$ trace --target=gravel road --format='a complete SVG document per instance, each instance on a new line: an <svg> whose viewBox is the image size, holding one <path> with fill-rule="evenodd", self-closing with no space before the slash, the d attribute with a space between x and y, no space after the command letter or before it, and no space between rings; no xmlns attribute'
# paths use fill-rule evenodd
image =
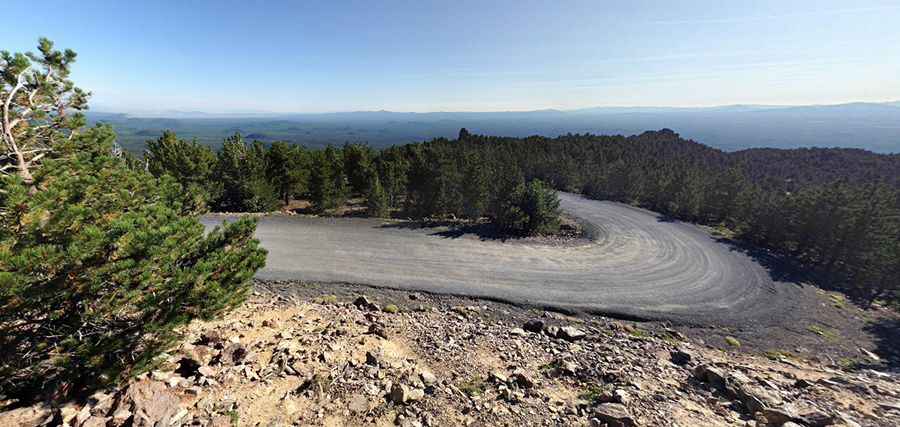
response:
<svg viewBox="0 0 900 427"><path fill-rule="evenodd" d="M258 279L294 279L307 281L357 283L385 287L491 298L516 303L652 319L665 319L695 323L785 324L805 292L800 286L775 280L767 268L754 258L728 244L719 242L700 227L667 219L649 211L614 202L589 200L573 194L560 193L561 207L593 230L593 241L585 244L556 246L507 241L485 240L473 235L445 237L432 229L411 229L372 219L322 218L294 216L269 216L260 218L256 234L269 253L266 267L258 273ZM222 221L222 216L209 216L202 219L208 227Z"/></svg>

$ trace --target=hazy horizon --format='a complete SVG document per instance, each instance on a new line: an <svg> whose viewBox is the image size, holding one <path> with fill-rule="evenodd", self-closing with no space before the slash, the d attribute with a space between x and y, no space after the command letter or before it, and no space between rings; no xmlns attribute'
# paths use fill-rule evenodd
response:
<svg viewBox="0 0 900 427"><path fill-rule="evenodd" d="M0 28L5 50L32 51L40 35L80 54L72 78L94 94L90 104L95 111L200 111L215 114L272 114L367 111L438 112L481 112L640 106L697 107L739 105L813 105L900 100L900 56L890 54L900 42L894 23L900 20L900 3L885 1L858 2L852 8L839 1L761 1L746 4L692 1L673 7L670 2L646 1L612 4L583 1L562 4L538 2L362 2L340 1L316 4L269 2L262 4L164 1L140 4L94 1L79 2L14 0L4 9L7 25Z"/></svg>

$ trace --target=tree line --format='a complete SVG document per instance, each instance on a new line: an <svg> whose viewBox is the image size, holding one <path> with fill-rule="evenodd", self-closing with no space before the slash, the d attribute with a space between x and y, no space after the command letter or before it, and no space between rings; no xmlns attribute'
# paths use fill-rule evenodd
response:
<svg viewBox="0 0 900 427"><path fill-rule="evenodd" d="M675 219L728 228L738 239L794 261L802 268L819 272L858 294L874 298L897 293L900 262L900 201L898 175L900 156L841 149L755 150L728 153L685 139L668 129L628 137L570 134L552 138L543 137L511 138L474 135L463 129L456 140L442 138L375 151L359 143L313 151L279 142L266 147L259 143L248 144L233 136L219 153L169 134L149 144L148 165L153 172L173 170L183 183L204 188L213 209L251 210L276 207L275 198L307 197L322 211L339 205L351 194L365 195L372 216L385 216L394 211L413 218L448 217L471 219L486 218L508 229L523 232L549 232L557 226L558 201L547 188L581 193L591 198L617 201L644 207Z"/></svg>

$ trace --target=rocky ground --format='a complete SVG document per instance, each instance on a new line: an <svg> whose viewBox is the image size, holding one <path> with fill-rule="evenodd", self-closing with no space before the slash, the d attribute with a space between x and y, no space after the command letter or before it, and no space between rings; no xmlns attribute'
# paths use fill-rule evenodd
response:
<svg viewBox="0 0 900 427"><path fill-rule="evenodd" d="M191 324L181 345L162 357L163 365L122 388L96 393L85 401L52 406L34 406L0 413L0 426L33 425L103 426L354 425L446 426L462 425L673 426L737 425L759 426L900 425L900 375L881 369L850 367L820 359L805 360L788 354L759 354L714 345L662 323L635 323L590 316L576 317L472 299L346 286L334 288L271 282L259 285L250 301L221 320Z"/></svg>

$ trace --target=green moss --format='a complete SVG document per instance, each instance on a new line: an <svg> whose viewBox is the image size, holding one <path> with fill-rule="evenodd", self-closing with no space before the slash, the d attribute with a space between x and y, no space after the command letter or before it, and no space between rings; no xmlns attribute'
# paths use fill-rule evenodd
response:
<svg viewBox="0 0 900 427"><path fill-rule="evenodd" d="M394 304L387 304L383 309L383 311L387 313L394 314L398 313L400 310L398 306Z"/></svg>
<svg viewBox="0 0 900 427"><path fill-rule="evenodd" d="M723 339L729 346L739 348L737 347L741 347L741 342L737 339L731 336L727 336Z"/></svg>
<svg viewBox="0 0 900 427"><path fill-rule="evenodd" d="M809 331L824 338L828 341L833 342L838 341L840 337L837 331L833 329L819 326L820 325L809 325L807 328Z"/></svg>

